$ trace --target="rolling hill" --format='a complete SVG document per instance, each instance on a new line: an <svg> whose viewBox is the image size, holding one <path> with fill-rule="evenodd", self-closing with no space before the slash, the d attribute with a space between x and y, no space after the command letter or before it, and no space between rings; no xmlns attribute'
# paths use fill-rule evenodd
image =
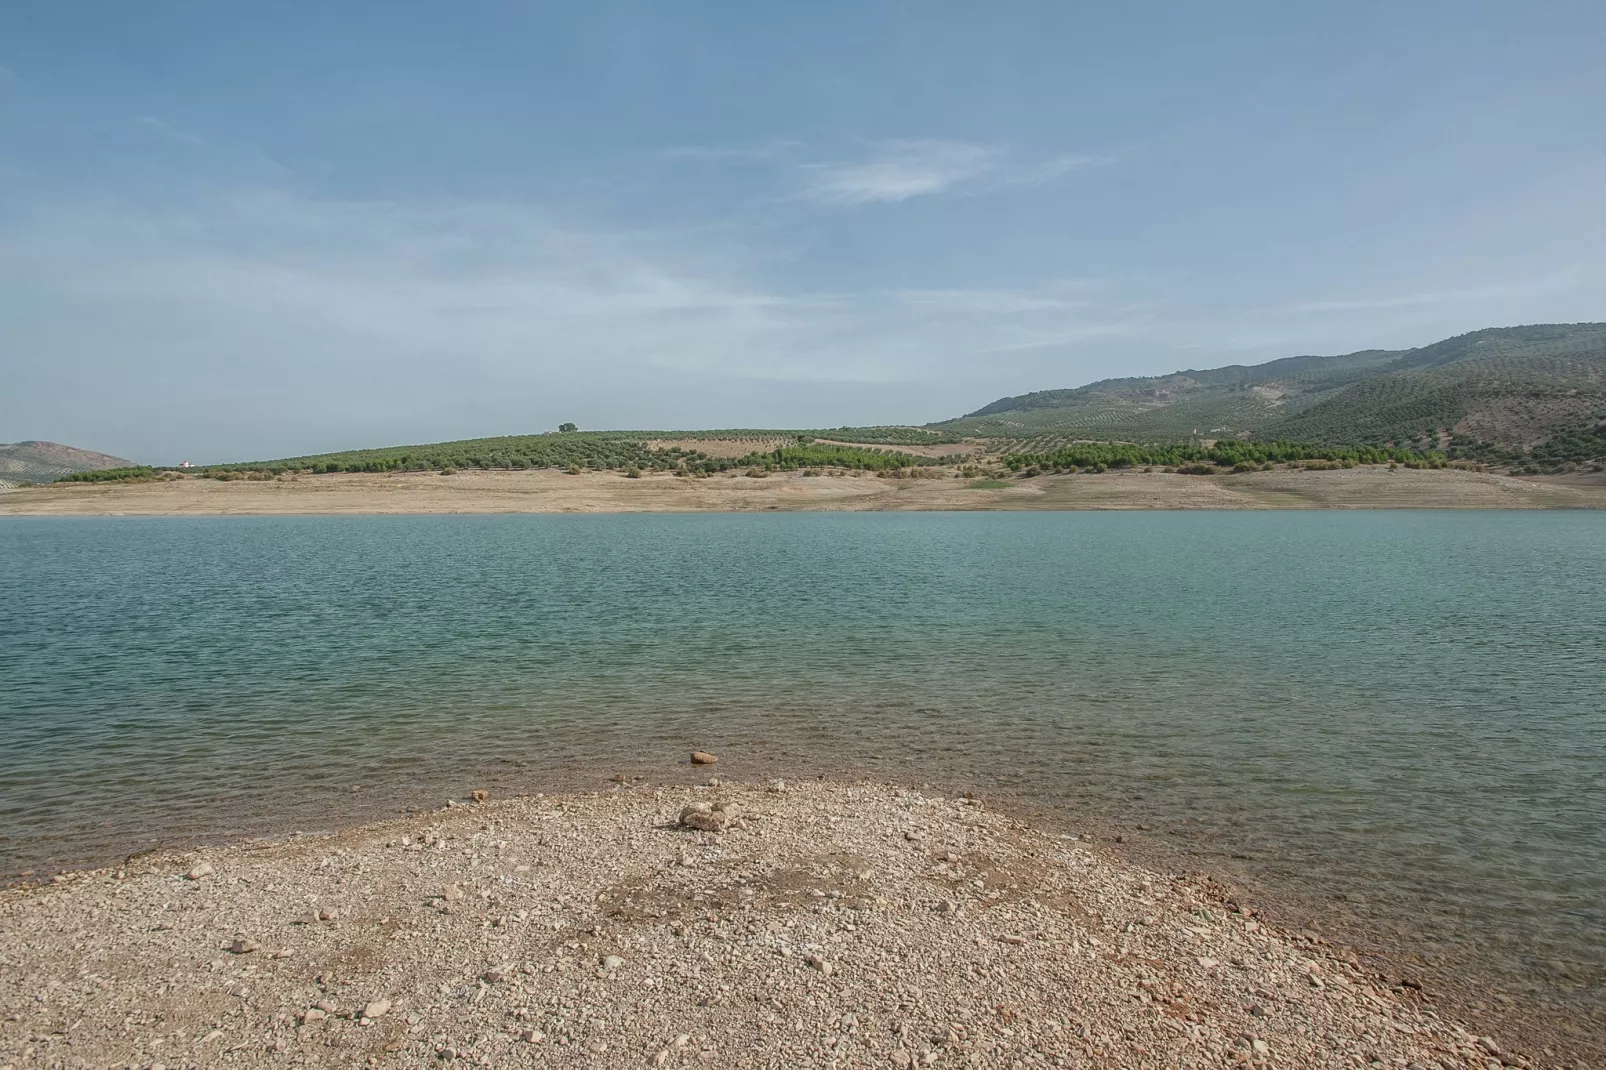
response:
<svg viewBox="0 0 1606 1070"><path fill-rule="evenodd" d="M0 481L45 483L73 473L131 467L133 462L109 455L51 442L32 440L8 444L0 443Z"/></svg>
<svg viewBox="0 0 1606 1070"><path fill-rule="evenodd" d="M1279 439L1339 446L1457 443L1467 450L1544 456L1550 444L1587 456L1606 456L1606 323L1583 323L1491 328L1405 351L1366 351L1339 356L1295 356L1260 365L1182 371L1164 376L1104 380L1078 388L1051 390L1000 399L963 417L929 426L958 434L1026 440L1070 439L1163 442L1205 438Z"/></svg>

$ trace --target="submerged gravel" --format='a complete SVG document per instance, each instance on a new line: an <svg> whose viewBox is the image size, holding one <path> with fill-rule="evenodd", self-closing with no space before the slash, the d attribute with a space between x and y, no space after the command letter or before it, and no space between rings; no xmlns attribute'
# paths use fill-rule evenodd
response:
<svg viewBox="0 0 1606 1070"><path fill-rule="evenodd" d="M122 868L67 875L54 884L0 892L0 1068L288 1066L1152 1067L1484 1067L1554 1065L1509 1052L1468 1024L1443 1020L1418 986L1366 972L1352 955L1313 936L1281 934L1235 906L1206 878L1164 874L1102 856L1074 837L1045 833L972 799L943 797L873 783L718 784L660 789L623 783L614 792L474 802L329 835L131 858Z"/></svg>

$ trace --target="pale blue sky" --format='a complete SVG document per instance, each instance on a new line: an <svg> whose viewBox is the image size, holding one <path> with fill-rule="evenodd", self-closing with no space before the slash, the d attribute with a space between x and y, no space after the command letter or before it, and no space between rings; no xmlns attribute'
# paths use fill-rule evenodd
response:
<svg viewBox="0 0 1606 1070"><path fill-rule="evenodd" d="M284 3L11 1L0 6L0 441L42 437L156 462L239 459L349 447L544 430L571 418L585 427L827 426L946 419L1008 394L1116 376L1425 342L1484 326L1606 317L1606 3L1578 2L1106 3Z"/></svg>

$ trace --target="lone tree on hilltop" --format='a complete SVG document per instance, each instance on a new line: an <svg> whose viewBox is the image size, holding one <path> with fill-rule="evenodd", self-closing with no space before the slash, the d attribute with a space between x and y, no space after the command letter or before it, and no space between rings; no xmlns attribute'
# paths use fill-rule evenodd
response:
<svg viewBox="0 0 1606 1070"><path fill-rule="evenodd" d="M577 425L572 422L566 422L559 425L558 431L566 433L570 432L574 432L578 430Z"/></svg>

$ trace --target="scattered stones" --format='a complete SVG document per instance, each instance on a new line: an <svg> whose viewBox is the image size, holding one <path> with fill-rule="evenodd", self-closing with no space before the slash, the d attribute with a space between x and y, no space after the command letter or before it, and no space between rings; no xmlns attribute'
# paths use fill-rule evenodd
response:
<svg viewBox="0 0 1606 1070"><path fill-rule="evenodd" d="M72 1053L95 1053L95 1065L148 1067L156 1054L176 1065L286 1066L290 1063L418 1066L439 1058L466 1066L700 1067L704 1065L1041 1068L1058 1065L1295 1067L1340 1070L1354 1066L1595 1065L1595 1059L1531 1059L1498 1050L1485 1027L1457 1033L1448 1011L1326 944L1297 939L1231 908L1210 885L1097 854L1086 842L1043 833L992 809L922 790L805 780L780 788L766 781L499 799L286 843L209 850L227 877L187 888L165 867L78 874L63 884L0 891L0 961L6 964L0 1007L0 1066L34 1043L26 1065L73 1065ZM117 973L83 972L88 934L104 945ZM39 1045L71 1025L71 1044ZM295 949L294 967L269 958Z"/></svg>
<svg viewBox="0 0 1606 1070"><path fill-rule="evenodd" d="M733 815L726 810L722 804L712 804L700 801L686 806L680 813L679 822L682 826L706 832L720 832L725 830L729 824Z"/></svg>
<svg viewBox="0 0 1606 1070"><path fill-rule="evenodd" d="M702 751L693 751L690 757L691 763L697 765L712 765L718 763L718 758L714 755L710 753Z"/></svg>
<svg viewBox="0 0 1606 1070"><path fill-rule="evenodd" d="M206 877L214 875L216 871L212 864L207 862L201 862L193 867L184 875L186 880L193 881L198 881Z"/></svg>

